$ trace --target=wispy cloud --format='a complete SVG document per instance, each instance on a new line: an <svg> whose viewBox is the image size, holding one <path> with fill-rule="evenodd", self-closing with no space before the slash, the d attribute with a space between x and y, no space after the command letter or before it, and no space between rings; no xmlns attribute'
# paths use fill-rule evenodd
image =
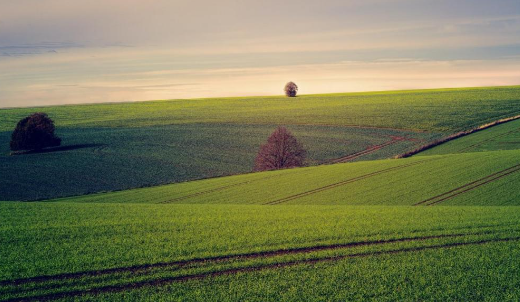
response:
<svg viewBox="0 0 520 302"><path fill-rule="evenodd" d="M290 79L300 81L303 93L372 90L441 86L456 86L516 84L520 79L511 66L518 67L520 60L520 2L516 0L438 0L434 1L418 0L315 1L309 0L220 1L162 0L147 1L131 0L83 1L58 0L19 0L2 2L0 16L0 107L44 104L136 100L194 97L279 94L279 85Z"/></svg>

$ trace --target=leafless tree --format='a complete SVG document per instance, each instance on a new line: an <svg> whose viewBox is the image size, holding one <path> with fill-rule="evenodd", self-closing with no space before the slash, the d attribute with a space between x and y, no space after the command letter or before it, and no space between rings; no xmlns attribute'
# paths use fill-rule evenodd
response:
<svg viewBox="0 0 520 302"><path fill-rule="evenodd" d="M264 171L303 166L305 161L306 153L302 146L292 134L284 127L278 127L271 135L268 139L267 143L261 146L255 161L255 171Z"/></svg>

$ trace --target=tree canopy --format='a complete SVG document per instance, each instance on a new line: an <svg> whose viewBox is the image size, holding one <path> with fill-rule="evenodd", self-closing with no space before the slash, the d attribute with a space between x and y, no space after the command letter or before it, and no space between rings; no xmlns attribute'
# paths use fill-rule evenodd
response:
<svg viewBox="0 0 520 302"><path fill-rule="evenodd" d="M268 139L267 143L261 146L255 161L255 171L264 171L303 166L306 158L306 152L294 136L284 127L278 127L271 135Z"/></svg>

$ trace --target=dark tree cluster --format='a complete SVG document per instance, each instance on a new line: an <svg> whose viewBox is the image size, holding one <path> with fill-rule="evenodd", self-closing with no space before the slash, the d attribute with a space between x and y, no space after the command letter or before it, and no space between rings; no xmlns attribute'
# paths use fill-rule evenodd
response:
<svg viewBox="0 0 520 302"><path fill-rule="evenodd" d="M54 122L44 113L35 113L19 121L11 137L10 147L12 151L31 150L40 150L49 147L53 147L60 146L61 142L60 138L55 136L55 129Z"/></svg>
<svg viewBox="0 0 520 302"><path fill-rule="evenodd" d="M298 91L298 86L293 82L288 82L285 86L284 90L287 97L295 97Z"/></svg>
<svg viewBox="0 0 520 302"><path fill-rule="evenodd" d="M271 135L268 139L267 143L261 146L255 161L255 171L263 171L281 169L285 168L300 167L304 165L306 153L302 146L290 132L284 127L278 127Z"/></svg>

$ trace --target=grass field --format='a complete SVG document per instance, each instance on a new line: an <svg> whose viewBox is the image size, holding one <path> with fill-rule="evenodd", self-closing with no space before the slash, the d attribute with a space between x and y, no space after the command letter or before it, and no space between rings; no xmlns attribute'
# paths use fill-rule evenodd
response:
<svg viewBox="0 0 520 302"><path fill-rule="evenodd" d="M0 301L74 300L79 301L320 301L343 300L412 301L515 301L520 300L520 179L519 121L512 121L450 142L409 158L362 161L230 176L143 188L54 199L41 202L0 201ZM64 187L81 192L138 184L147 179L163 180L179 176L165 172L170 165L195 173L211 173L247 163L239 160L255 149L256 139L269 133L271 125L194 123L132 127L104 128L99 124L59 129L78 146L93 137L102 137L91 145L66 151L5 157L19 162L0 161L15 176L17 167L34 176L49 170L51 176L36 178L40 184L11 176L3 178L4 192L12 195L56 182L50 195L60 195ZM327 162L329 158L388 142L388 138L406 133L409 146L433 139L446 132L418 132L387 129L301 125L291 125L309 148L313 163ZM403 146L396 143L362 159L388 157ZM487 103L483 101L472 105L482 109L481 123L485 122ZM360 141L372 139L349 150L354 141ZM467 118L481 109L465 112ZM248 131L258 135L242 136ZM437 93L459 93L450 90ZM458 120L467 127L470 122ZM90 158L83 163L78 158ZM242 151L248 145L251 151Z"/></svg>
<svg viewBox="0 0 520 302"><path fill-rule="evenodd" d="M7 218L0 222L3 264L0 269L0 297L5 300L17 298L67 298L81 296L85 299L92 299L92 294L108 295L104 299L116 299L129 295L138 301L153 291L156 298L170 294L180 299L202 297L213 300L228 294L231 286L238 297L261 300L263 295L290 298L292 294L281 291L285 286L294 287L302 281L330 297L338 293L336 279L356 271L346 282L341 282L343 289L355 288L351 295L368 298L377 293L378 288L358 286L368 276L380 276L382 281L372 284L393 288L403 280L392 280L401 269L383 270L394 263L411 263L404 271L412 269L411 262L421 267L429 265L429 272L447 270L449 264L453 273L436 280L434 286L422 283L435 277L433 273L421 277L414 273L409 277L431 291L431 297L479 297L468 288L474 283L454 285L467 268L456 259L470 257L478 262L466 261L475 276L484 269L476 264L491 266L493 258L477 256L488 249L495 254L506 253L496 271L503 275L494 282L501 284L498 289L511 291L519 280L510 276L518 276L517 254L520 237L520 208L501 207L372 207L316 206L286 206L192 205L45 203L1 203L0 215ZM260 294L247 286L256 280L257 287L266 289ZM269 275L276 279L287 278L285 282L277 285L271 284ZM404 293L394 292L399 296L411 291L410 284L403 284ZM481 277L467 282L484 282L487 277ZM189 290L200 285L201 292ZM443 292L447 286L454 292ZM330 273L336 277L323 279ZM364 269L367 275L359 277Z"/></svg>
<svg viewBox="0 0 520 302"><path fill-rule="evenodd" d="M0 110L0 200L35 200L126 189L250 172L258 147L278 125L285 125L303 142L309 153L308 165L313 165L341 158L350 161L390 158L457 131L516 114L520 111L520 86L505 87L423 90L317 95L304 95L294 99L282 97L232 98L160 101L134 103L62 106ZM8 147L11 131L19 119L35 111L46 111L55 121L66 151L18 156L10 156Z"/></svg>
<svg viewBox="0 0 520 302"><path fill-rule="evenodd" d="M9 156L9 145L10 133L4 132L0 139L0 200L31 200L83 194L104 191L111 191L241 173L247 173L252 170L256 153L259 147L276 127L276 125L231 125L190 124L178 125L110 129L106 128L71 129L61 129L57 132L72 149L66 151ZM424 143L434 138L435 134L379 129L354 128L317 126L290 126L291 131L301 140L308 152L308 163L312 165L321 163L366 149L373 145L378 145L389 142L393 144L358 158L363 160L388 157ZM402 137L406 139L392 141L392 137Z"/></svg>
<svg viewBox="0 0 520 302"><path fill-rule="evenodd" d="M35 111L46 111L56 122L57 126L77 128L94 127L129 127L194 123L277 124L296 125L300 124L381 127L436 132L454 132L506 117L513 116L520 111L520 86L494 87L375 92L310 95L301 95L296 98L276 97L257 97L179 100L132 103L61 106L38 108L7 109L1 111L0 131L11 131L18 120Z"/></svg>
<svg viewBox="0 0 520 302"><path fill-rule="evenodd" d="M520 120L516 120L495 126L484 131L477 132L472 134L446 143L420 153L418 155L422 156L444 154L461 153L504 150L509 150L520 149Z"/></svg>
<svg viewBox="0 0 520 302"><path fill-rule="evenodd" d="M520 150L474 153L425 157L419 156L407 159L370 161L258 173L190 182L156 187L101 194L88 195L64 200L80 202L94 202L137 203L141 202L164 203L258 204L278 205L283 204L394 205L436 204L453 205L520 205L520 192L515 189L520 180Z"/></svg>

